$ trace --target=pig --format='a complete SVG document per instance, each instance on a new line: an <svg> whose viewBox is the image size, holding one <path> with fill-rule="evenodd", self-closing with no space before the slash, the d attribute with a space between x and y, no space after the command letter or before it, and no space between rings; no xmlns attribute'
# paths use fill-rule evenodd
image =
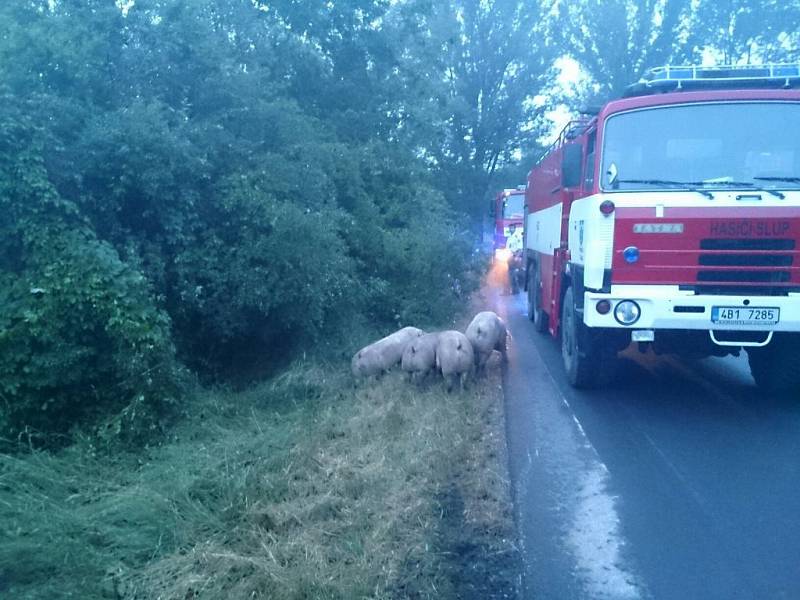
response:
<svg viewBox="0 0 800 600"><path fill-rule="evenodd" d="M458 331L446 331L439 334L436 346L436 367L441 370L447 391L451 392L457 379L459 380L461 390L463 390L466 382L474 367L474 354L472 346L466 336Z"/></svg>
<svg viewBox="0 0 800 600"><path fill-rule="evenodd" d="M434 371L436 367L436 347L439 337L439 333L428 333L416 339L411 340L406 346L402 356L401 367L403 371L409 374L410 378L418 384L422 383L430 373Z"/></svg>
<svg viewBox="0 0 800 600"><path fill-rule="evenodd" d="M507 332L505 324L501 318L495 313L490 311L485 311L477 314L467 328L466 335L473 347L475 355L476 372L481 373L485 370L485 366L493 350L497 350L501 353L503 360L506 360L506 352Z"/></svg>
<svg viewBox="0 0 800 600"><path fill-rule="evenodd" d="M423 331L414 327L406 327L363 348L354 355L351 362L351 370L355 378L361 377L378 376L387 371L401 362L403 352L408 342L423 335Z"/></svg>

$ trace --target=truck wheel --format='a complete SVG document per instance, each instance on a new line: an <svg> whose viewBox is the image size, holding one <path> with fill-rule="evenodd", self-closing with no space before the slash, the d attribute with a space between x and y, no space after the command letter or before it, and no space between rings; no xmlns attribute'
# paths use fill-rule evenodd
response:
<svg viewBox="0 0 800 600"><path fill-rule="evenodd" d="M582 323L574 301L573 288L567 287L562 306L561 336L562 340L562 357L570 384L577 388L592 388L605 387L613 381L617 373L619 364L617 356L620 342L603 330L592 330Z"/></svg>
<svg viewBox="0 0 800 600"><path fill-rule="evenodd" d="M519 293L519 276L518 274L520 269L511 265L511 262L509 262L508 274L510 290L511 295L515 295Z"/></svg>
<svg viewBox="0 0 800 600"><path fill-rule="evenodd" d="M541 304L541 278L538 264L532 265L533 277L532 282L529 277L527 293L528 317L533 323L536 331L542 333L548 330L548 316L543 310Z"/></svg>
<svg viewBox="0 0 800 600"><path fill-rule="evenodd" d="M747 350L750 369L752 375L758 387L770 393L781 394L797 390L800 386L800 336L784 335L776 334L771 343L764 348L751 348Z"/></svg>
<svg viewBox="0 0 800 600"><path fill-rule="evenodd" d="M569 382L575 388L586 388L597 384L596 371L599 361L599 357L591 344L583 323L579 322L571 285L566 289L562 305L561 331L562 349L562 357Z"/></svg>

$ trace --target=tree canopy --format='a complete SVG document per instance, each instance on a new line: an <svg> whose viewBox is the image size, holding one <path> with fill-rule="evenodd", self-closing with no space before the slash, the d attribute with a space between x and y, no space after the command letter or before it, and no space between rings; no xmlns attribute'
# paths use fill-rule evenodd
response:
<svg viewBox="0 0 800 600"><path fill-rule="evenodd" d="M554 40L562 39L558 53L574 58L589 76L594 88L586 91L587 96L602 100L608 100L621 94L626 86L637 81L647 69L667 64L698 64L710 60L719 64L739 64L796 60L798 33L794 25L797 21L800 2L793 0L786 2L759 2L748 0L581 0L577 2L556 3L550 22L550 35Z"/></svg>

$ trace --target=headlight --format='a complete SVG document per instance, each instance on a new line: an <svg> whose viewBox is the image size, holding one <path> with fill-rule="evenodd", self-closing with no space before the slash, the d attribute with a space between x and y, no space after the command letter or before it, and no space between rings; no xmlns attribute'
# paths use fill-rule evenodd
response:
<svg viewBox="0 0 800 600"><path fill-rule="evenodd" d="M640 318L641 312L639 305L635 302L630 300L624 300L617 304L614 310L615 319L621 324L627 326L633 325Z"/></svg>
<svg viewBox="0 0 800 600"><path fill-rule="evenodd" d="M495 251L495 255L496 259L504 262L508 262L512 254L508 248L500 248Z"/></svg>

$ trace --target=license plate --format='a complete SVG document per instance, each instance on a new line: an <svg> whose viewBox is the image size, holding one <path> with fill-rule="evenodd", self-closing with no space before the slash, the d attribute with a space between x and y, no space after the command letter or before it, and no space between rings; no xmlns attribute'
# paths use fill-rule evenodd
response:
<svg viewBox="0 0 800 600"><path fill-rule="evenodd" d="M713 323L736 325L770 325L779 323L780 313L780 309L773 307L735 307L713 306L711 314L711 319Z"/></svg>

